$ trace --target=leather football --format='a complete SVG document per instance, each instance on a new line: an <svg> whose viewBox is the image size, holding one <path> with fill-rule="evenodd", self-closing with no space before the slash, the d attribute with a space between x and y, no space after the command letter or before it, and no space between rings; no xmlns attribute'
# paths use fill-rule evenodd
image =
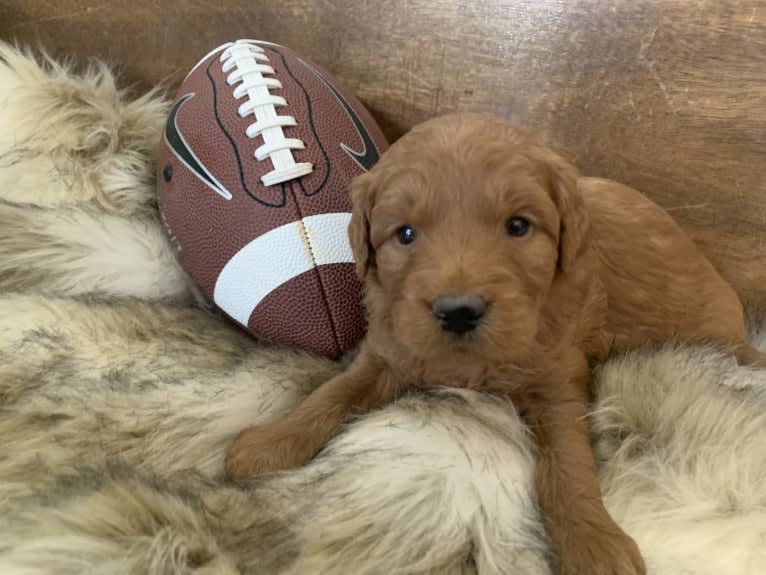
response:
<svg viewBox="0 0 766 575"><path fill-rule="evenodd" d="M365 330L361 282L356 275L347 231L351 215L350 181L371 168L388 146L382 132L365 107L329 73L284 46L255 40L238 40L215 48L197 63L183 81L167 119L160 147L157 174L159 212L179 263L204 296L230 318L260 340L336 359L360 342Z"/></svg>

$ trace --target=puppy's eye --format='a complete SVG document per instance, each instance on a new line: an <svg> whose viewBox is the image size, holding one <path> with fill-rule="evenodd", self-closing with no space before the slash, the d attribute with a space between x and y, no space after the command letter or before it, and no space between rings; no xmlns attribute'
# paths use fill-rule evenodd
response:
<svg viewBox="0 0 766 575"><path fill-rule="evenodd" d="M411 226L404 225L397 232L397 238L400 243L404 245L410 244L414 241L416 236L415 231Z"/></svg>
<svg viewBox="0 0 766 575"><path fill-rule="evenodd" d="M507 232L510 236L515 237L520 237L525 236L528 232L530 228L530 223L527 219L522 217L517 216L509 219L506 225Z"/></svg>

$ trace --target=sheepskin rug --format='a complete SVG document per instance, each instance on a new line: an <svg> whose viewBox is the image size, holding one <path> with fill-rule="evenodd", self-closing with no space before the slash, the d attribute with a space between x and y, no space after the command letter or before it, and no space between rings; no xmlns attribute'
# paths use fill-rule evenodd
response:
<svg viewBox="0 0 766 575"><path fill-rule="evenodd" d="M197 304L161 233L153 192L153 157L169 101L159 91L135 98L120 89L109 69L99 63L80 70L0 44L0 575L203 575L546 574L549 549L536 507L533 485L534 450L511 404L502 399L450 390L411 395L382 410L349 424L313 462L298 470L240 484L222 478L223 450L244 425L279 417L340 367L294 352L267 349ZM595 444L608 509L641 546L652 575L745 575L766 573L766 372L743 369L714 349L669 347L613 358L598 372L592 418ZM766 345L766 331L754 323L754 343Z"/></svg>

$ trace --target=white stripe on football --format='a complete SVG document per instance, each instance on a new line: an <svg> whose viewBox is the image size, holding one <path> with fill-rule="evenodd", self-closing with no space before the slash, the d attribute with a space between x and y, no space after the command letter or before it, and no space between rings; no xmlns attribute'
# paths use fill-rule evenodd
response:
<svg viewBox="0 0 766 575"><path fill-rule="evenodd" d="M252 240L231 258L223 268L216 282L214 293L215 304L240 324L247 326L250 316L262 300L283 284L315 267L332 264L354 263L347 232L351 213L327 213L310 216L274 229Z"/></svg>

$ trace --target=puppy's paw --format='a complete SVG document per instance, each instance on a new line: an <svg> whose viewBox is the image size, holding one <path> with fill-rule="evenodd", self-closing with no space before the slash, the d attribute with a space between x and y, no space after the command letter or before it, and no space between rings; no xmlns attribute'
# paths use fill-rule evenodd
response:
<svg viewBox="0 0 766 575"><path fill-rule="evenodd" d="M742 366L746 366L758 369L762 369L766 368L766 353L754 348L748 344L741 344L736 351L736 356L738 364Z"/></svg>
<svg viewBox="0 0 766 575"><path fill-rule="evenodd" d="M266 473L292 469L300 466L313 457L321 449L321 444L304 429L297 429L278 424L249 427L240 433L228 450L225 462L225 469L228 476L238 480L249 479Z"/></svg>
<svg viewBox="0 0 766 575"><path fill-rule="evenodd" d="M646 569L645 564L639 549L634 540L614 525L612 530L606 531L593 527L579 526L574 537L570 539L561 547L559 555L559 575L646 575Z"/></svg>

